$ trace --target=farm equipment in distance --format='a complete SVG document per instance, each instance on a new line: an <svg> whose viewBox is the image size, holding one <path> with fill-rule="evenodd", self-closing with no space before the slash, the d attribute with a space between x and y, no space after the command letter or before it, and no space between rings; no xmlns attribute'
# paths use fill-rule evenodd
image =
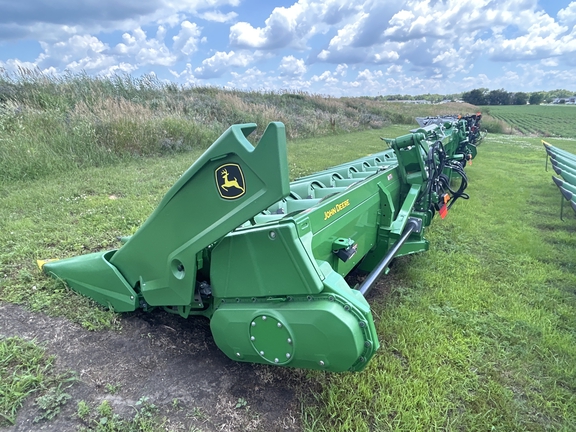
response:
<svg viewBox="0 0 576 432"><path fill-rule="evenodd" d="M447 126L455 122L462 121L466 122L467 134L467 139L470 144L475 146L479 144L487 134L481 131L481 123L482 115L479 111L478 113L464 116L460 115L448 115L432 117L417 117L416 120L421 127L432 125L436 125Z"/></svg>
<svg viewBox="0 0 576 432"><path fill-rule="evenodd" d="M458 198L467 198L464 165L476 155L477 140L471 141L472 131L467 120L460 119L424 126L396 139L387 139L390 149L289 182L285 131L283 123L271 122L256 147L245 138L257 128L255 124L233 125L178 179L143 225L117 249L64 259L37 262L44 272L65 281L74 290L118 312L161 308L186 318L191 315L208 316L215 343L229 358L240 361L332 371L359 371L364 369L380 345L369 305L365 297L393 258L427 250L429 245L423 234L437 212L443 217ZM345 278L354 268L369 274L359 286L351 287Z"/></svg>
<svg viewBox="0 0 576 432"><path fill-rule="evenodd" d="M561 210L560 217L562 218L564 199L568 201L575 213L576 211L576 155L556 147L542 140L542 143L547 153L546 169L548 164L548 158L556 174L561 177L552 177L552 179L560 191L563 198L561 201Z"/></svg>

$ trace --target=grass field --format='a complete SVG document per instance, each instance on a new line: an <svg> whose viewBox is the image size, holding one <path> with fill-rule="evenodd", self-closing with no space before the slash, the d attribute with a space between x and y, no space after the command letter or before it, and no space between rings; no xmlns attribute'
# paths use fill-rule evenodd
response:
<svg viewBox="0 0 576 432"><path fill-rule="evenodd" d="M576 315L575 311L576 217L568 213L564 222L558 219L560 197L544 168L544 152L539 139L505 135L490 135L479 149L479 156L468 169L471 200L458 202L445 220L435 220L429 232L430 252L399 260L370 300L383 347L363 374L308 374L300 384L305 428L310 431L431 430L576 430ZM144 221L166 190L201 152L131 161L122 167L93 168L56 175L37 181L14 182L0 186L0 300L25 304L32 309L65 316L89 329L114 328L119 319L38 273L34 261L38 258L69 256L114 246L116 236L130 234ZM294 178L374 151L382 146L379 136L396 136L405 132L405 125L386 129L289 143L290 173ZM576 141L550 139L550 143L576 153Z"/></svg>
<svg viewBox="0 0 576 432"><path fill-rule="evenodd" d="M568 208L565 222L558 220L559 194L544 169L544 152L538 138L490 134L469 170L471 200L459 202L444 221L436 220L427 234L432 246L428 253L399 260L370 299L382 347L365 373L332 375L306 373L298 384L305 428L310 431L463 430L576 430L576 353L575 274L576 218ZM145 81L94 79L80 75L60 82L39 77L13 81L1 76L0 107L0 301L24 304L30 310L61 316L92 330L120 328L121 318L68 291L61 283L42 276L34 264L37 258L63 257L116 247L116 236L134 233L164 194L201 151L232 122L257 121L261 130L269 120L285 120L290 138L289 161L292 179L382 149L381 136L394 137L406 133L414 116L440 114L438 107L379 103L368 99L334 99L304 94L270 94L229 92L206 88L180 89ZM68 399L60 384L70 385L69 376L52 373L52 358L32 342L0 337L0 424L11 424L19 406L29 397L48 408L40 415L49 420ZM575 137L576 106L503 106L486 108L487 113L525 135ZM576 140L549 139L555 145L576 153ZM108 405L96 417L115 419ZM165 430L158 422L151 421L145 430ZM380 130L373 129L392 122L405 123ZM126 430L126 425L120 422L107 430ZM134 431L145 428L135 420L129 425ZM442 106L447 114L456 107Z"/></svg>
<svg viewBox="0 0 576 432"><path fill-rule="evenodd" d="M484 108L484 112L495 118L503 121L519 132L526 135L535 135L545 137L561 137L576 138L576 128L574 127L576 120L576 106L566 105L526 105L522 106L512 105L506 105L502 106L492 106Z"/></svg>
<svg viewBox="0 0 576 432"><path fill-rule="evenodd" d="M398 261L388 277L387 288L371 299L383 348L364 375L329 375L311 374L312 381L321 381L322 389L306 412L309 430L372 431L488 430L513 431L576 430L576 273L576 219L572 213L562 222L559 218L560 195L550 180L551 173L544 171L544 152L538 139L493 134L479 147L479 156L468 169L470 200L458 203L445 220L435 220L429 233L430 252ZM552 144L576 152L576 141L551 139Z"/></svg>

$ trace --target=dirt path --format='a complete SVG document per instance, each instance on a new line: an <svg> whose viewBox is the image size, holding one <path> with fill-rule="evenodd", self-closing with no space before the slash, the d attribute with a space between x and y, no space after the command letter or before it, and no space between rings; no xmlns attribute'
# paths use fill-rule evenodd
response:
<svg viewBox="0 0 576 432"><path fill-rule="evenodd" d="M122 318L120 332L108 331L90 332L61 318L55 318L31 312L13 304L0 304L0 335L34 339L47 348L49 353L56 355L56 366L59 371L74 370L80 379L67 391L72 397L57 417L50 422L33 424L32 420L38 413L31 396L20 411L16 425L2 430L12 432L35 431L75 431L82 423L75 415L78 401L83 400L94 406L107 399L117 413L133 417L135 403L144 396L159 408L159 417L167 417L166 430L235 431L297 431L301 429L298 421L300 409L294 388L304 375L300 371L234 362L228 359L215 345L211 335L208 320L201 318L185 319L163 312L125 314ZM107 385L118 386L119 391L112 395L105 390ZM240 399L247 401L245 407L235 408ZM178 398L177 408L172 402Z"/></svg>

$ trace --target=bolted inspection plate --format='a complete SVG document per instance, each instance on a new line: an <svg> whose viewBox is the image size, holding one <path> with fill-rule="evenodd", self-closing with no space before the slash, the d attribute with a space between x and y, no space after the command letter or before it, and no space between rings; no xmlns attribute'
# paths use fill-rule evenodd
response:
<svg viewBox="0 0 576 432"><path fill-rule="evenodd" d="M293 337L286 325L276 318L268 315L261 315L254 318L250 324L249 328L250 340L252 345L255 350L263 359L272 364L284 365L291 361L293 357L294 348Z"/></svg>

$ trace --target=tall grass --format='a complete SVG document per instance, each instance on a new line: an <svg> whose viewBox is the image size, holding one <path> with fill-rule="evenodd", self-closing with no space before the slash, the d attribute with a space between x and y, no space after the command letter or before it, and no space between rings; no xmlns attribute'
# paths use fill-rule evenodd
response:
<svg viewBox="0 0 576 432"><path fill-rule="evenodd" d="M488 133L495 134L512 134L513 132L512 128L507 124L503 121L495 118L489 115L483 115L482 120L482 130L486 130Z"/></svg>
<svg viewBox="0 0 576 432"><path fill-rule="evenodd" d="M231 124L253 122L259 125L253 139L258 139L270 121L282 121L286 126L288 139L309 138L383 127L391 123L413 124L415 115L431 115L473 110L470 106L416 106L381 101L369 98L334 98L300 92L239 91L205 87L186 87L160 81L155 76L132 77L128 75L106 77L94 77L83 74L70 74L58 77L22 69L17 73L0 72L0 182L41 178L51 174L88 167L115 164L131 159L207 148Z"/></svg>

